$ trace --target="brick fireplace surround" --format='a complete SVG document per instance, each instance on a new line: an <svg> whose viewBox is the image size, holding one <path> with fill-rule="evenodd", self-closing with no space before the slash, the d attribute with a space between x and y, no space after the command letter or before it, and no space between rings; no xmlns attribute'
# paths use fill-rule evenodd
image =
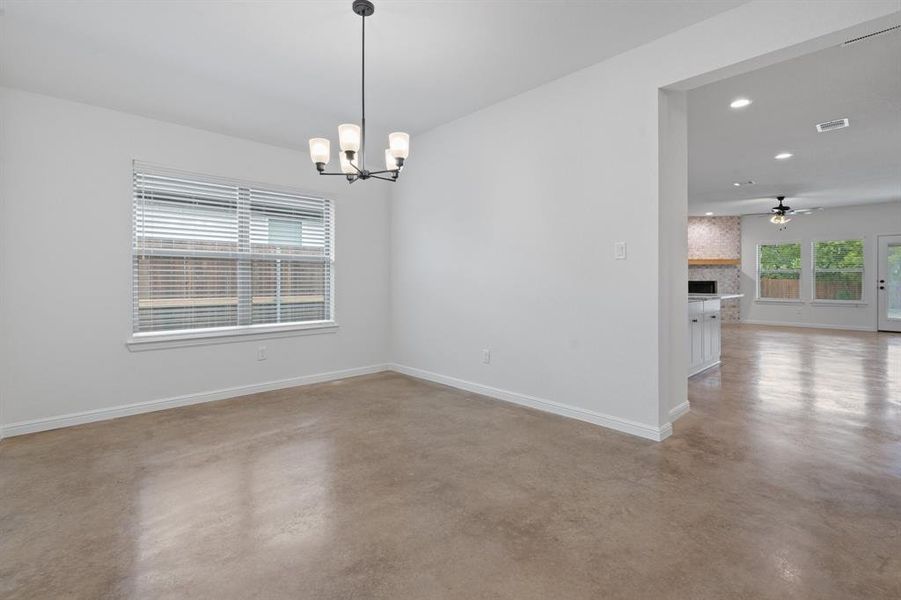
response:
<svg viewBox="0 0 901 600"><path fill-rule="evenodd" d="M741 259L741 217L688 217L688 259ZM690 265L689 270L689 280L713 280L717 282L717 293L740 293L740 283L741 271L739 266L724 265L710 266L702 266ZM724 322L740 321L740 302L733 300L723 302L722 317Z"/></svg>

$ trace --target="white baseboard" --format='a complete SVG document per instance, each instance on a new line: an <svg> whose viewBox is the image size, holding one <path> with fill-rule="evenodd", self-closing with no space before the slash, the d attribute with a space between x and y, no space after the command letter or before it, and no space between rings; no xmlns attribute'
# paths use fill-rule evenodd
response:
<svg viewBox="0 0 901 600"><path fill-rule="evenodd" d="M378 364L373 365L228 388L130 404L13 423L0 427L0 438L11 437L179 407L231 398L251 394L329 381L390 370L403 374L543 411L579 420L655 441L661 441L672 435L672 426L668 423L661 427L657 427L548 400L496 388L398 364ZM672 421L688 410L687 402L669 412ZM676 414L684 406L684 410Z"/></svg>
<svg viewBox="0 0 901 600"><path fill-rule="evenodd" d="M388 368L399 373L441 384L539 410L587 422L604 427L655 441L661 441L672 435L672 426L668 423L661 427L657 427L552 401L488 386L420 369L397 364L390 364Z"/></svg>
<svg viewBox="0 0 901 600"><path fill-rule="evenodd" d="M875 332L877 327L854 326L826 324L791 322L756 320L751 320L743 319L736 324L739 324L792 327L837 330L858 331Z"/></svg>
<svg viewBox="0 0 901 600"><path fill-rule="evenodd" d="M688 373L688 377L690 378L694 376L712 369L721 365L721 360L718 360L710 364L704 366Z"/></svg>
<svg viewBox="0 0 901 600"><path fill-rule="evenodd" d="M256 393L335 380L350 377L375 373L390 370L387 364L373 365L297 377L228 388L130 404L8 424L0 427L0 438L9 437L134 415L178 407L214 401Z"/></svg>
<svg viewBox="0 0 901 600"><path fill-rule="evenodd" d="M685 414L689 412L690 408L689 402L687 400L673 408L669 412L669 418L672 423Z"/></svg>

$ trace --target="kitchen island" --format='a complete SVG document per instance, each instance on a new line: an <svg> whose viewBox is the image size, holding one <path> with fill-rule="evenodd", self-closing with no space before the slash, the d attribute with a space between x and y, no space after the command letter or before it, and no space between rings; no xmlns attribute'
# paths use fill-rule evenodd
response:
<svg viewBox="0 0 901 600"><path fill-rule="evenodd" d="M688 344L689 366L688 373L689 377L714 366L720 364L721 334L721 301L741 298L744 294L688 294Z"/></svg>

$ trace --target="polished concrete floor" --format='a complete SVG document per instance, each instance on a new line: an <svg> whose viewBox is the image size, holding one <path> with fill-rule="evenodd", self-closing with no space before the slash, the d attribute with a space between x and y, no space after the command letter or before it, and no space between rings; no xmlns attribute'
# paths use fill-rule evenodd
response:
<svg viewBox="0 0 901 600"><path fill-rule="evenodd" d="M0 598L27 598L556 599L901 599L901 336L735 326L724 329L724 365L690 380L692 411L676 424L674 436L660 444L394 374L381 374L8 439L0 443Z"/></svg>

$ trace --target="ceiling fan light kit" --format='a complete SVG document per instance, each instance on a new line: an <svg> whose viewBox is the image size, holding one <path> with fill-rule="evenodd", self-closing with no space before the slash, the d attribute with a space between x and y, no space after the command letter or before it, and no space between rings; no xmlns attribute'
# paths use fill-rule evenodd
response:
<svg viewBox="0 0 901 600"><path fill-rule="evenodd" d="M791 207L783 205L784 196L777 196L778 206L772 208L773 215L770 219L771 223L779 225L784 225L792 219L786 215L790 211Z"/></svg>
<svg viewBox="0 0 901 600"><path fill-rule="evenodd" d="M352 6L353 12L362 18L361 88L361 124L340 124L338 130L340 172L326 172L326 166L330 160L330 141L326 138L313 138L309 140L310 157L320 175L334 175L346 177L349 183L370 178L393 182L397 180L406 160L409 156L410 142L409 134L402 132L394 132L389 135L388 147L385 151L385 169L371 171L366 168L365 157L366 129L365 96L365 19L374 13L374 4L369 0L354 0Z"/></svg>

